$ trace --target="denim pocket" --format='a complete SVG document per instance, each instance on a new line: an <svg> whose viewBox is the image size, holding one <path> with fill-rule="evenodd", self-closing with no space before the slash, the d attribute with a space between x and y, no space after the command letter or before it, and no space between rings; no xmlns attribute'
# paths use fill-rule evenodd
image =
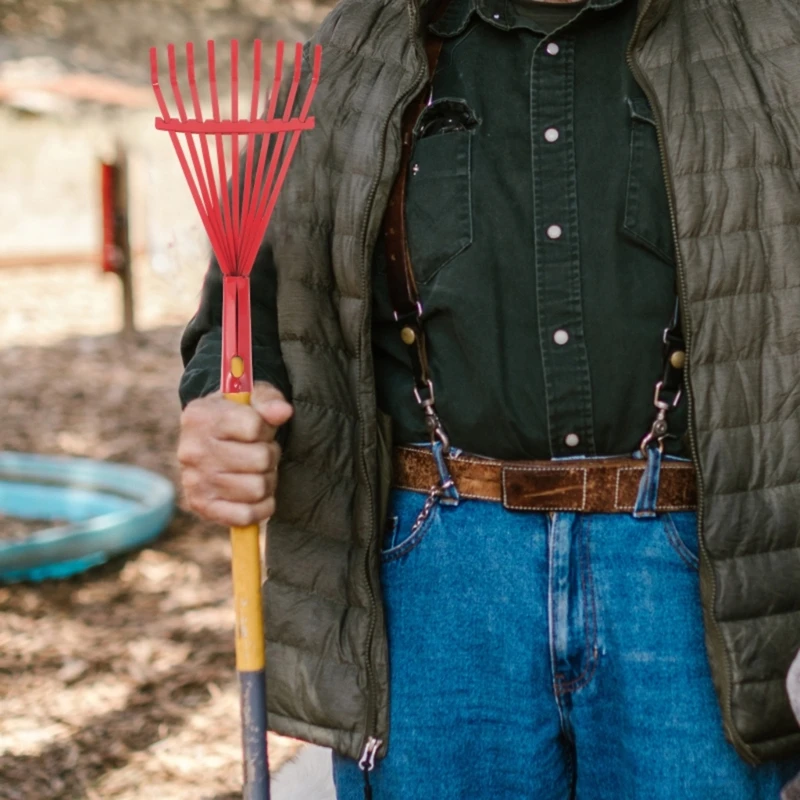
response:
<svg viewBox="0 0 800 800"><path fill-rule="evenodd" d="M669 264L673 264L675 259L674 244L669 204L655 120L647 98L628 98L631 116L631 131L628 179L626 193L623 231Z"/></svg>
<svg viewBox="0 0 800 800"><path fill-rule="evenodd" d="M477 121L463 101L441 100L426 108L417 124L415 141L406 190L406 214L409 252L415 276L421 284L433 279L441 269L469 247L473 240L473 227L471 185L471 167L472 133ZM445 102L452 106L456 102L461 102L464 108L462 121L456 124L448 116L445 121L453 124L444 128L434 125L438 120L436 116Z"/></svg>
<svg viewBox="0 0 800 800"><path fill-rule="evenodd" d="M699 546L697 514L691 510L683 512L666 512L661 515L667 539L669 543L684 563L691 569L698 570L699 558Z"/></svg>
<svg viewBox="0 0 800 800"><path fill-rule="evenodd" d="M429 532L440 512L440 504L436 503L428 515L416 530L412 530L427 500L426 494L402 490L393 490L390 502L390 512L384 535L383 546L380 556L382 563L394 561L410 553L417 548Z"/></svg>

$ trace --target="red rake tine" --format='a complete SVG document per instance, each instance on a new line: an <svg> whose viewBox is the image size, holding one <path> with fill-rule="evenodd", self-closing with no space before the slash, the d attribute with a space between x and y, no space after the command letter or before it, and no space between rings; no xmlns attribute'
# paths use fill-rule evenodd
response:
<svg viewBox="0 0 800 800"><path fill-rule="evenodd" d="M292 134L292 138L287 152L283 160L280 172L271 193L268 204L254 234L255 250L251 242L250 248L252 252L247 252L246 257L253 260L267 229L278 198L299 142L300 130L295 130ZM322 48L318 44L314 50L314 62L312 72L312 77L306 97L298 119L301 123L306 122L320 78ZM287 101L287 112L290 113L296 94L296 84L299 84L298 69L298 64L302 58L302 46L298 44L296 54L296 66L290 105ZM287 113L284 113L284 121L288 119ZM278 148L276 144L276 153Z"/></svg>
<svg viewBox="0 0 800 800"><path fill-rule="evenodd" d="M235 244L231 215L230 196L228 189L227 171L225 163L224 145L220 128L216 128L215 138L220 179L221 208L222 212L221 217L226 240L231 252L235 258L237 250ZM213 40L207 42L208 54L209 80L212 106L212 115L215 122L221 123L216 73L215 44ZM238 274L238 266L234 260L231 264L231 271L225 274Z"/></svg>
<svg viewBox="0 0 800 800"><path fill-rule="evenodd" d="M224 251L217 252L217 239L213 225L197 190L191 170L182 149L178 135L174 130L168 130L171 141L188 184L189 188L205 229L220 260L224 260ZM156 98L162 115L162 120L167 124L173 120L161 89L159 80L157 51L152 47L150 52L151 62L151 80Z"/></svg>
<svg viewBox="0 0 800 800"><path fill-rule="evenodd" d="M250 260L250 254L253 250L252 240L258 225L259 209L262 205L261 198L266 192L263 179L267 156L271 141L271 134L265 133L262 137L260 148L258 164L254 181L255 191L252 202L252 208L248 220L248 233L246 247L246 253L251 264L256 254ZM265 120L268 124L274 121L276 108L283 76L284 48L284 41L278 41L276 47L275 70ZM261 243L258 239L255 251L256 252Z"/></svg>
<svg viewBox="0 0 800 800"><path fill-rule="evenodd" d="M275 175L281 156L286 135L286 130L280 130L269 159L269 166L256 214L257 224L248 237L247 256L247 262L252 263L259 247L266 228L261 224L267 207L268 207ZM282 120L284 123L288 123L298 90L301 77L302 61L302 45L298 44L295 50L295 65L293 77Z"/></svg>
<svg viewBox="0 0 800 800"><path fill-rule="evenodd" d="M256 215L257 222L248 239L247 254L248 263L253 261L266 229L262 222L269 204L276 172L281 158L286 135L286 130L280 130L269 159L269 166L262 193ZM295 67L288 97L284 109L282 120L285 124L289 122L301 79L302 59L302 45L298 44L295 50Z"/></svg>
<svg viewBox="0 0 800 800"><path fill-rule="evenodd" d="M187 129L185 136L196 178L205 206L207 218L214 229L215 235L212 239L212 248L216 239L220 246L224 244L219 227L217 216L212 213L212 203L204 172L201 165L193 137L195 132ZM179 118L184 123L191 122L187 115L177 75L176 55L174 45L169 44L168 49L168 59L171 84ZM226 260L229 265L233 257L233 253L226 252ZM191 75L194 71L192 62L186 61ZM187 60L190 55L190 48L187 48ZM214 248L216 253L218 248Z"/></svg>
<svg viewBox="0 0 800 800"><path fill-rule="evenodd" d="M225 246L225 237L222 225L219 195L206 135L203 131L203 113L197 86L194 51L194 46L191 42L186 44L186 50L188 79L195 118L198 128L198 133L205 170L205 175L208 182L209 206L209 215L214 222L218 240L221 246ZM228 272L232 269L234 253L227 253L226 263ZM218 254L218 261L222 262Z"/></svg>
<svg viewBox="0 0 800 800"><path fill-rule="evenodd" d="M232 170L232 183L233 223L234 239L236 243L236 250L237 272L239 272L241 249L241 229L239 184L240 180L239 169L239 156L238 135L235 131L232 135L232 154L234 163ZM234 39L231 43L231 65L232 81L231 104L231 119L234 124L238 122L239 102L239 54L238 41Z"/></svg>
<svg viewBox="0 0 800 800"><path fill-rule="evenodd" d="M243 195L242 215L243 219L243 230L247 231L252 225L250 210L254 185L253 174L253 166L255 143L255 134L251 132L248 136L247 153L245 167L245 179ZM250 116L250 121L255 123L258 119L258 113L261 79L262 42L256 38L253 49L254 78L252 94Z"/></svg>

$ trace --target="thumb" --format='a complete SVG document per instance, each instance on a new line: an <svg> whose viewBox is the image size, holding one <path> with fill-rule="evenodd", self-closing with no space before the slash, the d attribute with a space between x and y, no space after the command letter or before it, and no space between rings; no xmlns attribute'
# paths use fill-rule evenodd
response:
<svg viewBox="0 0 800 800"><path fill-rule="evenodd" d="M256 382L251 393L251 406L262 418L269 425L276 428L288 421L293 414L293 408L286 400L282 392L271 384L264 382Z"/></svg>

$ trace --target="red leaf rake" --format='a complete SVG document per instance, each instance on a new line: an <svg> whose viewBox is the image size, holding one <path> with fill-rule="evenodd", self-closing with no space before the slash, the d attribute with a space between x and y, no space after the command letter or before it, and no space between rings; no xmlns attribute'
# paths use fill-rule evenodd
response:
<svg viewBox="0 0 800 800"><path fill-rule="evenodd" d="M283 75L284 42L277 43L275 71L264 113L260 113L262 42L256 39L253 48L254 73L249 118L239 117L239 44L231 41L231 119L221 119L214 40L207 43L211 109L211 119L204 118L196 76L193 44L186 44L186 62L193 117L188 116L178 77L175 48L171 43L167 50L169 77L177 115L172 117L159 82L157 49L150 50L152 84L162 117L156 119L156 128L168 132L223 275L223 314L221 384L224 395L235 402L249 403L253 384L249 277L302 133L314 127L316 120L308 115L319 80L322 48L314 47L311 80L298 115L292 116L301 82L303 59L303 45L296 45L293 75L281 118L275 118ZM240 681L244 762L244 800L269 799L263 611L261 593L261 563L258 525L231 529L232 559L236 621L236 664ZM245 164L241 172L240 137L246 137ZM228 157L233 161L228 173Z"/></svg>

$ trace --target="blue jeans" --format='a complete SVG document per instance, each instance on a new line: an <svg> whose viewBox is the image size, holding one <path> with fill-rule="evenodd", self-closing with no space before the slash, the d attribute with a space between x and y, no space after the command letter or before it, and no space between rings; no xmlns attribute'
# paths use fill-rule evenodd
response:
<svg viewBox="0 0 800 800"><path fill-rule="evenodd" d="M418 493L394 491L382 558L382 577L390 646L391 682L391 732L387 758L377 763L371 777L375 800L567 800L778 800L781 786L798 772L798 763L749 767L726 741L706 659L699 593L696 514L685 511L638 520L629 514L524 513L505 510L499 503L463 499L455 508L439 505L413 537L408 534L426 498ZM334 755L334 778L339 800L362 800L364 779L355 762Z"/></svg>

